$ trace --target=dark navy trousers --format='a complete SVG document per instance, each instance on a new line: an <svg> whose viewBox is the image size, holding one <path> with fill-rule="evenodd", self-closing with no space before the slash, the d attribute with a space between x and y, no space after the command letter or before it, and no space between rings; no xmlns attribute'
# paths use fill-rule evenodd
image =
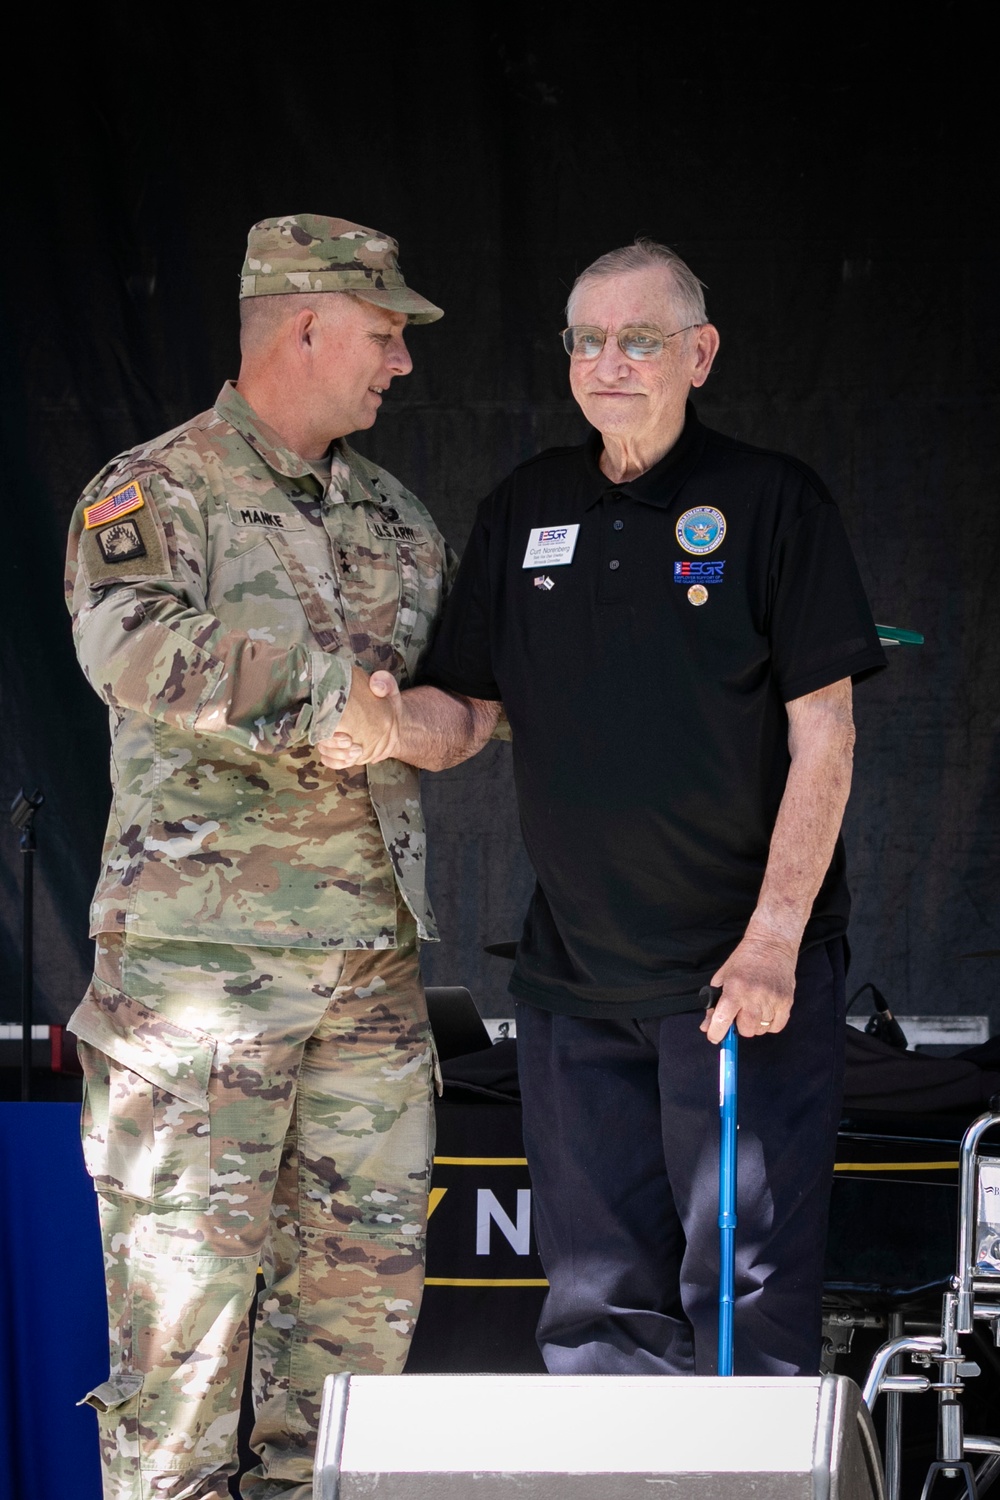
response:
<svg viewBox="0 0 1000 1500"><path fill-rule="evenodd" d="M561 1016L519 1001L516 1015L524 1136L533 1189L533 1214L540 1255L550 1286L536 1336L550 1373L714 1374L717 1360L719 1248L718 1210L719 1052L699 1030L701 1012L641 1020L605 1021ZM792 1016L782 1033L739 1041L739 1136L735 1290L735 1372L739 1375L815 1374L820 1356L822 1277L830 1192L843 1085L845 945L840 938L800 954Z"/></svg>

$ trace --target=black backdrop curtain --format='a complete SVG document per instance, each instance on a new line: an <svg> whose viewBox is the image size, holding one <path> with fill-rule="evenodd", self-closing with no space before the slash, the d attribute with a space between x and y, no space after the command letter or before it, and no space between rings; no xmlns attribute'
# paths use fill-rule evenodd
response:
<svg viewBox="0 0 1000 1500"><path fill-rule="evenodd" d="M420 493L455 546L465 543L477 499L514 464L540 448L581 436L557 336L568 283L596 255L645 232L676 246L706 283L723 350L698 410L711 426L801 456L821 473L841 504L878 621L925 631L927 645L894 652L889 671L857 693L858 771L846 829L852 873L854 980L874 979L899 1012L990 1011L998 1027L1000 960L961 957L1000 945L997 893L998 554L993 116L975 60L990 48L960 9L933 30L896 32L889 9L852 31L842 8L784 13L751 5L681 16L660 6L602 11L602 21L437 9L270 13L204 8L189 25L175 12L104 7L52 28L24 15L30 50L8 49L7 180L2 202L3 690L0 796L40 784L37 975L39 1019L65 1019L90 971L86 919L108 799L105 713L75 666L60 589L65 527L80 487L107 457L204 409L237 366L237 277L248 225L267 214L306 210L339 214L396 234L409 280L447 310L442 324L412 332L415 367L358 445ZM432 885L445 942L426 951L428 980L469 985L487 1015L507 1013L505 963L482 955L482 943L516 937L532 880L518 836L507 748L496 744L470 764L427 781ZM14 831L0 827L3 959L0 1021L17 1019L19 859Z"/></svg>

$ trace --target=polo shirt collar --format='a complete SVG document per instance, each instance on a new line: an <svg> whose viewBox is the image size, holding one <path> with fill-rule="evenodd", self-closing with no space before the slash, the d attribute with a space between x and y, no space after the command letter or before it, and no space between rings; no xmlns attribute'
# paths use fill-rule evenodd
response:
<svg viewBox="0 0 1000 1500"><path fill-rule="evenodd" d="M692 403L688 400L685 411L685 423L679 438L658 463L635 479L615 483L600 470L599 460L603 447L601 434L594 430L585 444L587 468L596 485L587 508L596 503L609 489L633 499L665 509L669 509L701 458L707 438L706 430L699 421Z"/></svg>

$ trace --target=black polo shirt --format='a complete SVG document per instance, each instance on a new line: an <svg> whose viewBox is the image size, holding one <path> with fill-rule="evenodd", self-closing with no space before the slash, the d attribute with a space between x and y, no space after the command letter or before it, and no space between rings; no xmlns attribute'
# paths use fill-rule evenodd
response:
<svg viewBox="0 0 1000 1500"><path fill-rule="evenodd" d="M584 1016L647 1016L697 1008L697 992L739 941L756 904L788 767L786 702L849 676L858 681L886 664L837 509L815 474L791 458L740 443L704 428L689 405L683 435L662 461L637 479L615 485L599 471L600 435L580 448L550 450L516 469L483 503L422 679L475 698L502 700L512 727L515 775L523 836L538 879L509 987L517 997L554 1011ZM840 841L803 938L806 947L844 932L850 908Z"/></svg>

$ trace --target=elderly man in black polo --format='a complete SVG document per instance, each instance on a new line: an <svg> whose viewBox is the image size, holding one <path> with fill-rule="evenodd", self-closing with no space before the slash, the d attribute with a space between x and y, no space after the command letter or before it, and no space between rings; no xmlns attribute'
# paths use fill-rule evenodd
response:
<svg viewBox="0 0 1000 1500"><path fill-rule="evenodd" d="M372 677L366 725L329 748L336 765L393 756L435 770L476 752L504 707L512 727L516 784L525 843L538 878L512 973L527 1149L541 1256L550 1285L537 1337L553 1373L713 1373L717 1346L717 1044L734 1021L742 1038L735 1360L737 1374L808 1374L818 1368L823 1250L842 1083L845 937L849 906L840 826L850 784L853 738L851 686L885 663L838 511L820 480L798 461L703 428L689 398L708 378L720 341L705 312L701 283L670 249L641 240L594 262L573 285L565 334L573 395L594 429L582 447L551 450L520 466L482 503L453 594L418 688L402 693L385 673ZM723 993L706 1017L698 993L709 982Z"/></svg>

